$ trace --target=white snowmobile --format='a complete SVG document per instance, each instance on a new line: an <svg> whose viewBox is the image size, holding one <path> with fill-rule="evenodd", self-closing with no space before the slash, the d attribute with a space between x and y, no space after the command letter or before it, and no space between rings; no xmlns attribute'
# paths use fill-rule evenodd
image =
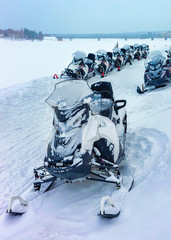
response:
<svg viewBox="0 0 171 240"><path fill-rule="evenodd" d="M140 45L136 43L136 44L133 45L134 55L134 59L136 59L140 61L142 58L142 56L141 45Z"/></svg>
<svg viewBox="0 0 171 240"><path fill-rule="evenodd" d="M119 164L124 157L125 137L127 126L127 115L125 110L126 100L115 100L114 97L112 87L110 82L99 82L94 84L89 87L86 81L80 80L62 81L56 85L54 91L46 101L54 110L53 127L50 140L48 144L47 153L44 159L44 166L34 169L35 177L34 186L35 190L40 190L42 184L50 184L45 191L50 190L55 182L72 182L78 180L84 180L98 181L113 184L115 189L120 189L126 184L123 180L122 176L119 171ZM121 209L116 209L113 204L113 200L109 197L101 199L100 214L103 217L111 218L119 215ZM131 188L133 181L131 177L127 179L128 186L127 191Z"/></svg>
<svg viewBox="0 0 171 240"><path fill-rule="evenodd" d="M146 59L149 53L149 45L145 44L141 44L142 58L145 58Z"/></svg>
<svg viewBox="0 0 171 240"><path fill-rule="evenodd" d="M123 67L125 63L124 62L124 58L121 54L121 50L119 48L115 47L112 49L113 53L113 59L114 57L115 66L118 70L119 72L121 69L121 67Z"/></svg>
<svg viewBox="0 0 171 240"><path fill-rule="evenodd" d="M132 64L132 62L134 58L133 49L130 45L124 45L121 49L121 55L123 56L124 60L124 61L125 66L128 62L131 66Z"/></svg>
<svg viewBox="0 0 171 240"><path fill-rule="evenodd" d="M110 64L107 58L107 51L102 49L100 49L95 53L96 55L96 71L101 74L101 77L104 77L110 70Z"/></svg>
<svg viewBox="0 0 171 240"><path fill-rule="evenodd" d="M163 87L171 83L171 68L169 68L166 64L166 59L162 54L160 51L154 51L150 53L145 61L145 67L144 80L144 84L142 84L142 90L138 85L137 88L137 92L141 94L145 92L153 90L157 88Z"/></svg>
<svg viewBox="0 0 171 240"><path fill-rule="evenodd" d="M44 166L34 169L35 180L34 183L34 189L47 191L62 184L82 180L97 181L114 185L114 191L111 196L106 196L102 198L100 205L100 216L107 218L112 218L117 217L120 213L120 209L115 201L114 192L121 191L121 199L117 198L117 202L121 200L131 188L133 184L133 180L131 177L123 178L119 171L119 164L124 158L125 137L127 129L127 115L125 110L126 100L115 100L111 84L110 82L99 82L92 84L90 88L85 80L66 80L56 84L55 88L53 92L46 101L54 110L53 127L49 143L48 144L47 153L44 159ZM25 212L12 211L12 202L17 199L27 206L27 202L17 196L13 198L9 204L7 212L12 215L21 215Z"/></svg>
<svg viewBox="0 0 171 240"><path fill-rule="evenodd" d="M114 69L115 65L115 63L113 57L113 53L111 52L107 52L106 55L107 55L106 58L109 63L109 67L108 72L112 71Z"/></svg>
<svg viewBox="0 0 171 240"><path fill-rule="evenodd" d="M81 51L75 51L77 52L73 53L73 59L72 61L65 70L61 73L60 78L66 75L75 79L83 79L85 80L93 76L95 76L95 56L93 53L89 53L87 57L86 58L86 53Z"/></svg>

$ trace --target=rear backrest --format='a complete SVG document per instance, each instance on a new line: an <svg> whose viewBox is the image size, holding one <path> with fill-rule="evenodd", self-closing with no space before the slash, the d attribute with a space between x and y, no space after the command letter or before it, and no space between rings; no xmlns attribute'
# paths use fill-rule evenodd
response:
<svg viewBox="0 0 171 240"><path fill-rule="evenodd" d="M92 91L97 92L101 94L102 98L108 98L114 101L113 90L112 91L112 86L110 82L98 82L91 85L91 87Z"/></svg>
<svg viewBox="0 0 171 240"><path fill-rule="evenodd" d="M89 59L93 61L94 63L95 61L95 54L91 53L89 53L87 57Z"/></svg>
<svg viewBox="0 0 171 240"><path fill-rule="evenodd" d="M113 56L112 52L107 52L107 56L111 58L112 60L112 54Z"/></svg>

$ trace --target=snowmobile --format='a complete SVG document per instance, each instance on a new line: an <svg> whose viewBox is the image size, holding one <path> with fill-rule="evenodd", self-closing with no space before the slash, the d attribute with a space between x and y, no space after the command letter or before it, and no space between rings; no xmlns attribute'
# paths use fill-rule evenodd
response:
<svg viewBox="0 0 171 240"><path fill-rule="evenodd" d="M121 52L119 48L116 47L112 49L114 58L115 66L118 70L119 71L120 71L122 66L124 65L124 58L121 54Z"/></svg>
<svg viewBox="0 0 171 240"><path fill-rule="evenodd" d="M171 67L171 46L170 48L167 52L166 50L167 56L166 65L169 67Z"/></svg>
<svg viewBox="0 0 171 240"><path fill-rule="evenodd" d="M112 71L114 68L115 67L115 63L113 57L113 53L111 52L107 52L106 56L107 54L106 58L109 63L109 67L108 72Z"/></svg>
<svg viewBox="0 0 171 240"><path fill-rule="evenodd" d="M144 79L144 83L142 86L142 90L138 85L137 90L137 92L141 94L147 91L166 86L167 84L171 82L171 68L169 68L166 64L165 66L166 60L165 58L160 51L154 51L150 53L145 61L145 68Z"/></svg>
<svg viewBox="0 0 171 240"><path fill-rule="evenodd" d="M66 75L75 79L84 79L84 80L89 78L93 76L95 76L95 56L93 53L89 53L87 57L86 58L86 53L85 53L81 51L75 51L77 52L73 53L73 59L72 61L64 71L64 72L61 73L60 78Z"/></svg>
<svg viewBox="0 0 171 240"><path fill-rule="evenodd" d="M99 49L96 53L96 71L101 74L101 77L104 77L107 73L108 72L110 71L110 64L108 60L106 59L108 58L107 55L107 51L103 50L104 49Z"/></svg>
<svg viewBox="0 0 171 240"><path fill-rule="evenodd" d="M136 43L136 44L133 45L134 53L134 59L138 59L140 61L142 57L141 46L140 45Z"/></svg>
<svg viewBox="0 0 171 240"><path fill-rule="evenodd" d="M121 49L121 56L123 56L124 60L124 61L125 66L128 62L131 66L132 64L132 62L134 58L133 50L130 45L124 45Z"/></svg>
<svg viewBox="0 0 171 240"><path fill-rule="evenodd" d="M146 59L149 52L149 45L145 44L141 44L142 58L145 58Z"/></svg>
<svg viewBox="0 0 171 240"><path fill-rule="evenodd" d="M57 83L53 92L46 101L54 110L53 127L49 143L48 142L47 153L44 159L44 166L34 169L35 176L34 189L39 191L43 184L51 183L45 191L49 190L55 182L65 181L63 183L73 182L77 180L85 180L96 181L113 184L115 190L120 189L124 184L122 176L119 171L119 164L124 158L125 139L127 128L127 115L125 110L126 100L115 100L111 84L110 82L98 82L93 84L89 87L86 81L80 80L71 80ZM101 200L100 216L110 218L119 216L120 210L116 210L110 197L106 197ZM129 190L133 182L132 178L129 178Z"/></svg>

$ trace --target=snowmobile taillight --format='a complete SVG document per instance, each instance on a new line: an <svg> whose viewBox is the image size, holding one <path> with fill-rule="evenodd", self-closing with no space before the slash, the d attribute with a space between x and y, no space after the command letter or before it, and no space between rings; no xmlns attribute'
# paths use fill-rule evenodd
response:
<svg viewBox="0 0 171 240"><path fill-rule="evenodd" d="M140 60L140 57L138 57L138 60Z"/></svg>
<svg viewBox="0 0 171 240"><path fill-rule="evenodd" d="M118 67L118 71L120 71L120 67Z"/></svg>
<svg viewBox="0 0 171 240"><path fill-rule="evenodd" d="M104 77L104 72L102 72L101 76Z"/></svg>

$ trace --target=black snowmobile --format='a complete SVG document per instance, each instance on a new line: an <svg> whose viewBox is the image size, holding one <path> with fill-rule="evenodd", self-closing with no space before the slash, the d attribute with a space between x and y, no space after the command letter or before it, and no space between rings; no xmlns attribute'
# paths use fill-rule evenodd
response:
<svg viewBox="0 0 171 240"><path fill-rule="evenodd" d="M66 75L75 79L84 79L84 80L89 78L93 76L95 76L95 56L93 53L89 53L87 57L86 58L86 53L85 53L81 51L75 51L77 52L73 53L73 59L72 61L64 71L64 72L61 73L60 77L62 77Z"/></svg>
<svg viewBox="0 0 171 240"><path fill-rule="evenodd" d="M167 84L171 82L171 68L169 68L166 64L165 66L166 60L165 58L160 51L152 51L148 56L145 62L144 85L143 83L142 88L142 90L138 85L137 90L137 92L141 94L147 91L152 90L156 88L163 87L167 85Z"/></svg>
<svg viewBox="0 0 171 240"><path fill-rule="evenodd" d="M149 53L149 45L145 44L141 44L141 46L142 58L145 58L146 59Z"/></svg>
<svg viewBox="0 0 171 240"><path fill-rule="evenodd" d="M124 45L121 49L121 56L123 56L124 60L124 61L125 66L128 62L131 66L132 64L132 62L134 58L133 50L131 46L129 45Z"/></svg>
<svg viewBox="0 0 171 240"><path fill-rule="evenodd" d="M140 61L142 57L141 46L140 45L136 43L136 44L133 45L134 55L134 59L136 59Z"/></svg>
<svg viewBox="0 0 171 240"><path fill-rule="evenodd" d="M70 80L57 83L54 91L46 101L54 110L53 127L50 140L48 144L47 153L44 159L44 166L34 169L35 176L34 189L39 191L41 186L43 184L51 183L45 191L49 190L56 181L72 182L76 180L87 180L104 182L113 184L117 190L122 187L123 180L118 168L124 156L125 136L127 128L127 116L124 108L126 104L126 100L115 100L111 84L110 82L99 82L94 84L89 87L86 81L80 80ZM105 212L105 199L102 200L101 207L101 211L100 215L104 217L116 217L119 213L111 213L111 207L113 210L114 205L110 206L109 212ZM131 178L131 186L133 182Z"/></svg>

